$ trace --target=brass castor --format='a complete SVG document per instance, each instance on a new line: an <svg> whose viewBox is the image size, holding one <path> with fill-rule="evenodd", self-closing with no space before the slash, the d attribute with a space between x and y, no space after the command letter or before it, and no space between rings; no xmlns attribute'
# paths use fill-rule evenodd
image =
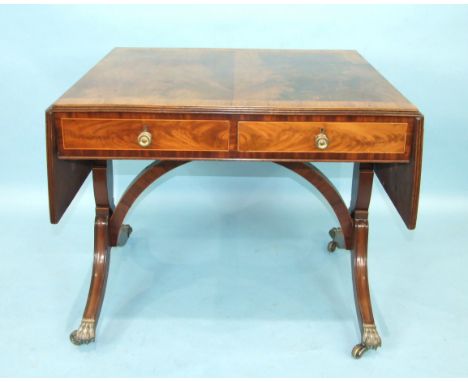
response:
<svg viewBox="0 0 468 382"><path fill-rule="evenodd" d="M380 337L377 331L375 324L363 324L362 331L362 338L360 343L355 346L352 351L352 356L356 359L360 359L367 350L372 349L376 350L377 348L381 346L382 342Z"/></svg>
<svg viewBox="0 0 468 382"><path fill-rule="evenodd" d="M362 356L368 349L366 346L360 343L360 344L355 345L353 349L352 350L352 354L353 358L358 359L360 359Z"/></svg>
<svg viewBox="0 0 468 382"><path fill-rule="evenodd" d="M120 229L118 237L117 246L119 246L120 247L125 245L133 230L131 226L123 223Z"/></svg>
<svg viewBox="0 0 468 382"><path fill-rule="evenodd" d="M73 331L70 335L70 341L75 345L88 344L95 341L95 320L89 319L83 319L78 329Z"/></svg>
<svg viewBox="0 0 468 382"><path fill-rule="evenodd" d="M344 237L343 233L341 229L342 228L332 228L329 232L329 234L332 240L328 243L327 248L327 249L329 253L333 253L337 248L345 248Z"/></svg>

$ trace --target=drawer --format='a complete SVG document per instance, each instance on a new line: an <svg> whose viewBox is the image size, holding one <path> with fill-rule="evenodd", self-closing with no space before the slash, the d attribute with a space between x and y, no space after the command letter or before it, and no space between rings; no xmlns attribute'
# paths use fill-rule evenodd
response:
<svg viewBox="0 0 468 382"><path fill-rule="evenodd" d="M229 131L230 125L229 121L211 120L162 120L146 119L62 118L60 122L61 130L61 147L64 152L68 150L94 151L98 150L147 151L228 151L229 145Z"/></svg>
<svg viewBox="0 0 468 382"><path fill-rule="evenodd" d="M314 153L318 152L331 153L374 154L407 154L408 147L407 143L408 123L341 122L270 122L240 121L238 125L238 138L239 152L267 152Z"/></svg>

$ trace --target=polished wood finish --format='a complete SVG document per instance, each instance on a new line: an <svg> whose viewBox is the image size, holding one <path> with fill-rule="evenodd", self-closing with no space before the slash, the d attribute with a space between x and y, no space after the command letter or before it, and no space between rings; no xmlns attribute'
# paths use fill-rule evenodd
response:
<svg viewBox="0 0 468 382"><path fill-rule="evenodd" d="M129 186L119 201L110 220L110 244L115 247L119 242L119 234L121 234L121 228L126 215L133 204L143 191L159 178L168 172L183 164L188 163L183 161L155 161L140 172L140 173Z"/></svg>
<svg viewBox="0 0 468 382"><path fill-rule="evenodd" d="M359 322L367 324L374 324L370 300L367 272L367 248L368 226L368 212L371 196L373 180L373 169L372 165L360 164L355 164L354 168L351 200L350 207L351 214L354 220L354 244L352 249L353 259L353 267L354 285Z"/></svg>
<svg viewBox="0 0 468 382"><path fill-rule="evenodd" d="M383 123L321 122L251 122L241 121L238 130L239 151L264 152L316 152L339 153L381 153L402 154L402 158L408 157L405 153L407 148L406 141L408 125L403 123ZM315 137L322 132L329 138L329 146L325 149L316 148Z"/></svg>
<svg viewBox="0 0 468 382"><path fill-rule="evenodd" d="M229 151L229 133L230 125L229 121L199 120L170 120L130 119L108 119L98 118L94 119L82 118L62 118L61 123L61 136L62 140L61 153L65 153L69 149L85 151L88 150L99 150L105 154L112 150L141 151L142 149L137 140L139 134L144 131L150 132L153 142L143 150L176 151Z"/></svg>
<svg viewBox="0 0 468 382"><path fill-rule="evenodd" d="M92 69L61 97L54 104L57 110L113 111L144 110L183 113L247 113L252 112L285 114L325 110L357 110L401 113L414 113L418 110L355 51L312 50L257 50L235 49L163 49L141 48L116 48Z"/></svg>
<svg viewBox="0 0 468 382"><path fill-rule="evenodd" d="M109 219L112 214L114 206L113 198L112 167L112 162L99 162L94 164L93 169L93 177L94 193L96 205L96 215L94 229L94 252L91 282L87 301L80 327L70 335L72 342L78 345L94 341L97 322L98 322L104 298L107 281L110 259L109 230Z"/></svg>
<svg viewBox="0 0 468 382"><path fill-rule="evenodd" d="M299 175L316 187L335 212L341 227L330 230L329 252L342 248L351 249L353 278L356 306L362 334L361 341L353 350L352 355L358 359L367 349L376 348L381 344L372 313L367 269L368 215L374 171L408 228L415 228L418 205L422 156L423 118L420 112L355 51L257 50L233 49L173 49L119 48L113 50L49 108L46 115L47 129L47 155L50 213L51 223L58 222L92 169L96 204L95 247L92 278L88 300L80 327L70 337L77 344L93 341L104 296L110 257L110 246L124 245L133 229L123 223L129 209L147 187L166 173L191 160L243 160L275 162ZM112 159L151 159L156 160L138 175L114 207L112 193ZM348 209L330 181L311 162L355 162L351 202ZM315 140L318 133L326 135L328 146L318 150ZM146 141L137 142L142 133Z"/></svg>
<svg viewBox="0 0 468 382"><path fill-rule="evenodd" d="M372 164L355 164L353 174L352 193L350 207L350 211L354 221L354 240L352 248L352 268L354 292L356 308L361 330L361 343L357 345L357 353L353 348L353 356L359 358L366 349L375 349L381 345L381 340L378 334L374 320L370 296L368 276L367 258L368 240L368 212L371 196L374 172Z"/></svg>
<svg viewBox="0 0 468 382"><path fill-rule="evenodd" d="M47 156L47 163L49 199L49 214L51 223L55 224L59 222L61 218L90 172L92 167L92 162L84 160L62 160L58 158L58 143L53 113L50 108L46 113L46 134Z"/></svg>
<svg viewBox="0 0 468 382"><path fill-rule="evenodd" d="M376 163L375 168L376 174L406 225L408 229L414 229L416 225L418 209L422 164L423 125L424 122L423 117L417 117L414 129L414 137L412 141L411 158L409 163L405 164L400 164L394 163L385 165Z"/></svg>
<svg viewBox="0 0 468 382"><path fill-rule="evenodd" d="M353 232L353 221L343 200L339 193L333 185L319 169L309 163L283 162L278 162L278 164L294 172L305 179L315 187L322 195L329 204L337 217L341 227L344 236L345 246L348 250L352 247Z"/></svg>
<svg viewBox="0 0 468 382"><path fill-rule="evenodd" d="M63 159L166 159L195 160L234 159L243 159L269 161L346 161L353 162L358 161L378 163L408 163L410 158L415 118L406 116L346 115L235 115L230 116L211 114L207 115L193 114L180 115L169 113L163 114L159 113L99 112L56 112L55 117L55 122L58 127L62 125L62 120L91 119L102 119L111 121L119 119L125 121L130 120L141 121L154 120L158 124L164 122L169 126L175 121L186 120L190 123L194 121L211 121L216 124L220 123L229 124L228 150L199 151L199 145L195 150L154 150L146 148L141 150L119 148L112 150L93 149L63 148L62 128L57 128L57 138L59 142L59 149L58 158ZM331 152L326 150L322 151L296 152L244 152L238 150L238 125L247 122L271 122L273 127L279 122L290 123L318 123L322 124L338 123L342 125L357 126L387 126L404 124L408 125L406 136L406 145L404 153L395 153L392 149L393 143L387 139L389 149L385 152ZM143 126L145 122L135 122L138 127ZM71 134L79 136L82 132L77 131ZM133 141L133 137L125 139ZM219 133L225 139L224 133ZM217 139L212 135L211 140ZM198 134L192 134L193 138Z"/></svg>

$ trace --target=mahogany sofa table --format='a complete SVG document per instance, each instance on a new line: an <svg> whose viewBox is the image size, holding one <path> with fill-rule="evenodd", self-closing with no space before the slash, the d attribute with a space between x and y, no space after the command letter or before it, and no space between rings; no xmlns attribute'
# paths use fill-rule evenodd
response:
<svg viewBox="0 0 468 382"><path fill-rule="evenodd" d="M374 172L408 228L415 229L418 204L422 154L423 118L420 112L355 51L118 48L113 50L46 111L49 202L51 223L58 223L87 176L92 171L96 211L94 230L94 260L89 293L81 324L69 337L76 345L93 342L106 287L111 247L125 244L131 232L130 226L123 223L127 212L138 197L151 183L169 171L190 161L201 160L231 160L272 161L300 175L316 187L329 203L337 216L339 227L329 231L332 239L328 246L330 253L337 247L351 250L353 279L356 307L362 335L360 343L351 352L357 359L368 349L374 349L382 345L372 313L367 274L368 213ZM351 203L348 207L330 181L311 162L354 162ZM155 160L134 179L115 206L113 199L112 159Z"/></svg>

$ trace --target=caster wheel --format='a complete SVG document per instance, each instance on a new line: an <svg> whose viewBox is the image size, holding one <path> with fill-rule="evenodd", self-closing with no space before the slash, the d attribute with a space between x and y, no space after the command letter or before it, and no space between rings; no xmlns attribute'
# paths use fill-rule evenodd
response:
<svg viewBox="0 0 468 382"><path fill-rule="evenodd" d="M122 230L126 232L128 237L130 237L130 236L133 231L132 227L130 225L124 224L122 226Z"/></svg>
<svg viewBox="0 0 468 382"><path fill-rule="evenodd" d="M330 241L327 246L327 249L329 253L333 253L336 249L337 247L337 243L334 241Z"/></svg>
<svg viewBox="0 0 468 382"><path fill-rule="evenodd" d="M360 359L365 352L367 351L367 347L361 344L357 344L352 350L352 354L353 358L358 359Z"/></svg>
<svg viewBox="0 0 468 382"><path fill-rule="evenodd" d="M121 226L118 238L117 246L121 247L125 245L133 230L131 226L126 224L122 224L122 226Z"/></svg>

